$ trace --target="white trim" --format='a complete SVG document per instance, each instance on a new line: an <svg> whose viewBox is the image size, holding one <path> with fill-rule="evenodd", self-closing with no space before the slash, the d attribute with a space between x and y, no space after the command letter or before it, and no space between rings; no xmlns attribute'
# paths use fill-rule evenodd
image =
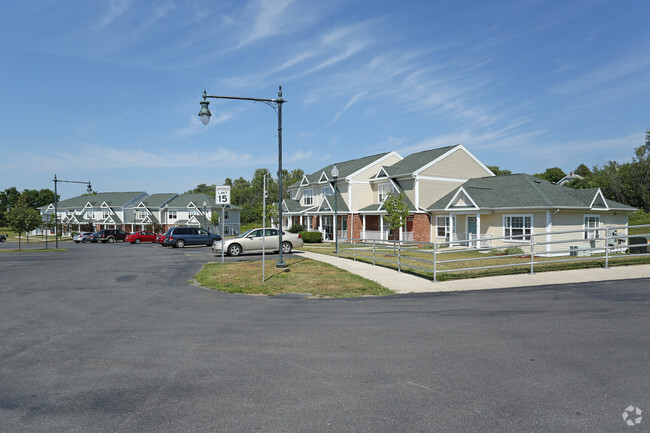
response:
<svg viewBox="0 0 650 433"><path fill-rule="evenodd" d="M351 181L351 178L368 169L372 166L387 159L392 156L396 156L401 160L404 158L396 152L394 151L389 152L389 153L367 165L356 171L345 177L346 180L350 179Z"/></svg>
<svg viewBox="0 0 650 433"><path fill-rule="evenodd" d="M320 184L329 182L329 179L325 171L323 171L317 183ZM325 179L323 182L323 177L325 177Z"/></svg>
<svg viewBox="0 0 650 433"><path fill-rule="evenodd" d="M589 207L592 208L593 208L595 202L599 195L605 208L605 210L609 210L609 207L605 198L599 187L597 191L594 196L594 197L591 202Z"/></svg>
<svg viewBox="0 0 650 433"><path fill-rule="evenodd" d="M584 238L585 240L594 239L601 239L600 232L602 228L602 220L600 214L583 214L583 222ZM587 232L588 228L586 222L586 218L597 218L597 227L593 227L592 230L595 229L597 230L594 232Z"/></svg>
<svg viewBox="0 0 650 433"><path fill-rule="evenodd" d="M302 195L301 199L303 207L304 206L315 206L314 190L313 186L312 188L305 188ZM308 191L312 192L311 193L311 203L307 203L305 199L306 198L306 194L304 194Z"/></svg>
<svg viewBox="0 0 650 433"><path fill-rule="evenodd" d="M299 185L300 186L304 186L309 185L309 181L306 175L303 175L303 177Z"/></svg>
<svg viewBox="0 0 650 433"><path fill-rule="evenodd" d="M495 176L493 172L479 160L467 149L461 144L459 144L441 156L430 162L424 166L417 170L412 173L415 175L419 175L419 173L427 169L433 165L439 162L443 159L460 150L464 151L468 156L472 159L491 176Z"/></svg>
<svg viewBox="0 0 650 433"><path fill-rule="evenodd" d="M472 210L480 210L480 208L470 195L466 191L462 185L457 191L452 198L445 207L446 212L447 211L461 208L454 208L454 204L460 199L460 194L464 194L469 200L473 205Z"/></svg>
<svg viewBox="0 0 650 433"><path fill-rule="evenodd" d="M419 175L416 177L420 179L431 180L439 181L452 182L456 182L463 183L470 179L452 178L447 177L431 176L423 176Z"/></svg>
<svg viewBox="0 0 650 433"><path fill-rule="evenodd" d="M534 232L534 214L502 214L502 236L504 237L503 241L506 242L525 243L529 243L531 239L525 239L526 236L531 237ZM516 217L520 217L524 218L524 226L521 228L524 229L524 233L522 235L522 239L512 239L512 227L510 224L510 235L506 235L506 229L505 220L507 217L512 218ZM525 233L525 218L530 217L530 233L528 234Z"/></svg>

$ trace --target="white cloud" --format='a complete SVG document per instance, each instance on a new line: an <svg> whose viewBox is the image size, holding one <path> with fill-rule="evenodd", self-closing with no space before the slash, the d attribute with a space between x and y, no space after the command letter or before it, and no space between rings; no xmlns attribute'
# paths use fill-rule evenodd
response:
<svg viewBox="0 0 650 433"><path fill-rule="evenodd" d="M352 96L348 102L342 109L337 112L334 118L330 124L331 125L337 122L343 113L345 113L348 109L361 100L367 93L367 91L363 91L356 94Z"/></svg>
<svg viewBox="0 0 650 433"><path fill-rule="evenodd" d="M105 27L111 24L117 19L126 13L131 8L132 0L111 0L109 8L105 15L100 19L99 23L99 27Z"/></svg>

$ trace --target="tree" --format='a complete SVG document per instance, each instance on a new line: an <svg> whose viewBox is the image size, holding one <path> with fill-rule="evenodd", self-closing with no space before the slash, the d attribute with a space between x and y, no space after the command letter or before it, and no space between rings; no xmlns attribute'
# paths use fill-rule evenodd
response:
<svg viewBox="0 0 650 433"><path fill-rule="evenodd" d="M396 195L390 192L384 201L384 206L387 212L386 219L388 222L391 230L398 230L405 225L410 212L404 200L404 197L402 193Z"/></svg>
<svg viewBox="0 0 650 433"><path fill-rule="evenodd" d="M216 193L216 184L208 185L204 183L205 184L200 184L195 188L191 190L184 192L187 194L195 194L202 193L208 195L212 197L215 197Z"/></svg>
<svg viewBox="0 0 650 433"><path fill-rule="evenodd" d="M556 183L566 176L566 173L561 170L560 168L556 167L548 168L544 173L538 173L533 176L549 181L553 183Z"/></svg>
<svg viewBox="0 0 650 433"><path fill-rule="evenodd" d="M493 165L491 166L489 165L487 166L496 176L509 175L513 173L509 170L505 169L500 169L499 166Z"/></svg>
<svg viewBox="0 0 650 433"><path fill-rule="evenodd" d="M574 170L574 174L575 174L584 178L586 178L592 175L593 173L585 164L581 164Z"/></svg>
<svg viewBox="0 0 650 433"><path fill-rule="evenodd" d="M219 225L220 221L220 215L217 210L216 212L214 209L211 213L210 222L212 226L216 233L216 229ZM221 233L223 236L223 230L222 228Z"/></svg>
<svg viewBox="0 0 650 433"><path fill-rule="evenodd" d="M21 248L21 239L22 233L26 233L39 227L41 223L41 217L38 211L27 204L27 197L21 197L16 204L7 214L7 218L10 228L19 233L19 251Z"/></svg>

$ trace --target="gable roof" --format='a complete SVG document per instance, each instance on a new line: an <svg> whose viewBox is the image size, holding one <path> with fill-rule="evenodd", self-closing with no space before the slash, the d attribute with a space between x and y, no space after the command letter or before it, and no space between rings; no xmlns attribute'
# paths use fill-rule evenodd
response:
<svg viewBox="0 0 650 433"><path fill-rule="evenodd" d="M178 195L167 202L167 207L172 208L186 208L191 207L202 208L205 202L206 207L211 207L215 205L215 198L205 194L201 193L187 193Z"/></svg>
<svg viewBox="0 0 650 433"><path fill-rule="evenodd" d="M439 158L459 145L449 146L417 152L410 155L390 166L384 167L387 174L392 177L403 175L410 175L417 171L431 162Z"/></svg>
<svg viewBox="0 0 650 433"><path fill-rule="evenodd" d="M339 179L343 179L352 174L390 154L392 152L387 152L378 154L341 162L333 163L311 174L304 176L302 185L304 185L305 177L310 184L319 183L323 178L328 180L331 176L331 171L334 165L336 165L339 171Z"/></svg>
<svg viewBox="0 0 650 433"><path fill-rule="evenodd" d="M150 208L159 208L166 203L178 195L177 193L156 193L147 197L141 202L145 207Z"/></svg>
<svg viewBox="0 0 650 433"><path fill-rule="evenodd" d="M104 208L109 207L120 207L125 205L135 199L142 196L146 196L148 194L143 191L138 191L136 192L105 192L79 196L59 201L57 205L58 209L73 208L84 208L88 204L95 208L99 208L104 204Z"/></svg>
<svg viewBox="0 0 650 433"><path fill-rule="evenodd" d="M564 186L554 184L527 174L514 174L502 176L474 178L467 181L428 207L428 211L474 208L480 209L557 208L590 209L611 209L629 211L636 210L634 208L605 198L599 188L585 189L574 189ZM464 195L463 201L459 204L458 200Z"/></svg>

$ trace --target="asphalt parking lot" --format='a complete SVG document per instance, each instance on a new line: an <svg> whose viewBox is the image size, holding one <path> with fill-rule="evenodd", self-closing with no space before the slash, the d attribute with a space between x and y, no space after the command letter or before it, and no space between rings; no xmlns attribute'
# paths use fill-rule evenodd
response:
<svg viewBox="0 0 650 433"><path fill-rule="evenodd" d="M252 432L429 432L433 431L580 432L650 431L650 417L629 428L625 421L639 416L624 411L631 405L650 415L650 279L501 290L334 300L289 299L227 294L191 286L188 282L205 262L221 260L205 247L174 249L151 245L66 243L64 252L0 252L0 336L0 431L133 432Z"/></svg>

